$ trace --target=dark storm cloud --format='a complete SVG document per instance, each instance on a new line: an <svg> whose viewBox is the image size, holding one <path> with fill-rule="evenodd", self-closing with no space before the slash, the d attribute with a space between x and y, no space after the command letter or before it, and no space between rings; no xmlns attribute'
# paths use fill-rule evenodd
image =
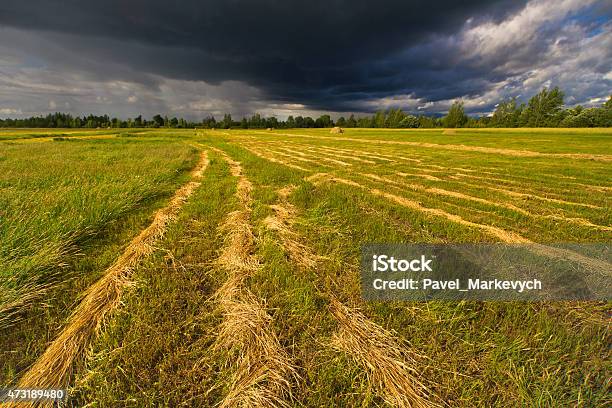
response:
<svg viewBox="0 0 612 408"><path fill-rule="evenodd" d="M509 96L528 98L544 86L561 86L566 92L568 104L596 104L606 97L612 85L612 43L611 6L605 0L453 1L368 1L360 0L294 1L214 0L210 1L112 0L103 1L49 0L3 0L0 4L0 112L47 112L55 109L88 110L118 114L173 112L196 118L225 111L240 115L256 112L284 115L326 111L339 112L370 111L387 107L401 107L411 111L437 113L445 111L454 98L464 98L469 113L489 113L500 100Z"/></svg>
<svg viewBox="0 0 612 408"><path fill-rule="evenodd" d="M489 71L490 67L465 67L460 70L452 68L460 56L450 52L452 44L443 44L447 49L426 45L431 39L452 37L471 17L474 21L499 21L524 6L522 1L340 1L249 1L182 1L176 2L141 0L84 1L70 0L4 0L0 5L0 25L41 33L71 52L61 55L41 47L37 52L60 64L77 67L95 77L148 83L154 76L185 80L198 80L213 84L231 80L241 81L260 89L268 100L287 103L300 103L315 109L340 110L358 110L360 101L402 93L414 93L420 98L438 100L482 92L488 81L474 79Z"/></svg>

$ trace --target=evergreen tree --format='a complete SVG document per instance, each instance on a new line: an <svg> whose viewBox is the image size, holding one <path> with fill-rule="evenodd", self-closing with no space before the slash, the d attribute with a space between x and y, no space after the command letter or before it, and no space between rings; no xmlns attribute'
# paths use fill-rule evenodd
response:
<svg viewBox="0 0 612 408"><path fill-rule="evenodd" d="M357 126L357 122L353 114L352 113L347 121L346 126L346 127L351 128L353 128Z"/></svg>

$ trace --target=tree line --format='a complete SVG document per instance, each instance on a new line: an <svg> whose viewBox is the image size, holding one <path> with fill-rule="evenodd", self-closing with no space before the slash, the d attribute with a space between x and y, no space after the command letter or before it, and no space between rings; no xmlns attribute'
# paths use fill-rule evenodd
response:
<svg viewBox="0 0 612 408"><path fill-rule="evenodd" d="M141 116L124 120L104 115L100 116L92 115L81 117L63 113L56 113L45 116L20 119L0 119L0 127L47 128L140 128L144 127L163 128L231 128L254 129L279 128L323 128L335 126L350 128L385 128L488 127L612 127L612 96L600 107L585 108L579 105L572 108L564 108L564 93L556 86L552 89L544 88L525 103L519 103L516 98L511 98L498 103L492 115L477 117L470 117L465 113L463 101L454 101L447 114L441 117L422 115L415 116L404 112L399 108L379 111L372 115L356 117L352 114L347 118L342 116L334 121L327 113L315 119L308 116L290 116L285 120L279 120L274 116L264 117L257 113L248 118L244 117L240 120L234 120L230 114L226 114L219 121L213 116L209 116L199 121L189 121L181 118L156 115L148 121Z"/></svg>

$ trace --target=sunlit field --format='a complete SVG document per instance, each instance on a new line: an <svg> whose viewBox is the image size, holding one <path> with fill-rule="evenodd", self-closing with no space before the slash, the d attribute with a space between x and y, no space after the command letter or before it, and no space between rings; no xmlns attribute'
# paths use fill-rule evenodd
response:
<svg viewBox="0 0 612 408"><path fill-rule="evenodd" d="M331 135L329 129L219 130L141 129L57 130L0 130L0 382L0 386L66 386L76 406L250 406L439 406L604 406L609 399L610 307L606 302L367 302L362 299L359 273L361 246L368 243L441 243L474 242L535 243L610 243L612 236L612 131L608 129L350 129ZM124 267L110 285L90 289L127 259ZM140 243L142 251L125 257ZM160 228L151 234L150 224Z"/></svg>

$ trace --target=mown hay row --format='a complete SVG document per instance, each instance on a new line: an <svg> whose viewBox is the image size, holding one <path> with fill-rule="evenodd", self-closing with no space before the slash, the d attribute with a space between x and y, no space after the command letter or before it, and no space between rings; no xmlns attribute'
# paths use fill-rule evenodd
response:
<svg viewBox="0 0 612 408"><path fill-rule="evenodd" d="M568 249L554 247L536 243L524 237L519 234L489 225L476 223L466 220L458 215L449 213L441 209L425 207L419 203L410 199L377 189L370 189L354 181L336 177L326 173L317 173L305 179L312 182L316 185L322 182L335 182L360 188L368 191L372 194L383 197L400 205L411 209L435 216L441 217L455 223L479 229L484 231L497 238L502 242L512 244L532 244L526 249L535 254L557 259L566 260L582 264L590 271L592 271L601 276L609 276L610 263L589 257Z"/></svg>
<svg viewBox="0 0 612 408"><path fill-rule="evenodd" d="M353 149L335 147L323 146L317 146L316 149L323 149L328 151L332 153L336 153L356 155L360 158L365 157L371 159L376 159L381 161L390 162L396 162L396 157L391 156L377 153L369 152ZM292 142L290 144L286 143L286 145L292 145L298 148L307 148L312 147L311 145ZM416 159L403 158L412 161Z"/></svg>
<svg viewBox="0 0 612 408"><path fill-rule="evenodd" d="M307 169L298 165L281 160L262 153L259 150L243 146L244 149L265 160L275 163L283 165L287 167L302 171L311 172L312 170Z"/></svg>
<svg viewBox="0 0 612 408"><path fill-rule="evenodd" d="M288 186L278 191L279 199L279 203L270 206L274 213L273 215L269 216L264 219L264 225L269 229L276 232L285 250L296 264L305 269L314 268L319 260L310 249L300 242L298 235L292 230L293 221L296 215L296 208L287 201L288 196L295 190L295 186Z"/></svg>
<svg viewBox="0 0 612 408"><path fill-rule="evenodd" d="M369 383L384 400L392 406L405 408L414 407L422 408L439 406L431 400L431 393L418 378L418 374L411 366L416 364L407 352L408 348L394 334L378 325L369 319L358 309L349 307L340 302L330 289L320 289L330 300L330 311L339 324L339 329L332 338L331 346L351 359L365 371ZM293 205L288 202L288 197L296 187L288 186L278 191L279 199L278 203L270 206L275 213L265 219L264 223L270 230L275 231L284 249L295 264L304 269L313 269L322 259L303 243L301 238L293 229L297 211Z"/></svg>
<svg viewBox="0 0 612 408"><path fill-rule="evenodd" d="M215 347L225 349L235 353L237 358L237 367L229 392L222 401L220 407L287 407L292 398L291 391L293 383L297 377L296 371L290 361L289 357L281 345L272 327L272 319L267 312L265 306L249 291L236 284L232 286L235 290L232 297L226 298L220 303L224 314L224 319L221 325Z"/></svg>
<svg viewBox="0 0 612 408"><path fill-rule="evenodd" d="M475 223L467 220L457 215L435 208L424 207L418 202L377 189L370 189L354 181L336 177L330 175L325 173L318 173L309 177L308 180L317 183L328 181L335 182L356 187L366 190L375 195L383 197L400 205L414 210L436 216L442 217L450 221L467 226L483 230L496 237L502 242L513 243L528 243L530 241L515 233L511 232L495 227L483 224Z"/></svg>
<svg viewBox="0 0 612 408"><path fill-rule="evenodd" d="M292 398L292 384L297 377L297 373L272 327L272 319L267 312L264 304L252 294L244 284L245 279L258 269L259 263L253 254L254 238L250 223L252 185L243 173L240 163L234 160L226 153L219 149L214 149L227 161L233 176L238 177L236 196L240 204L240 209L229 214L220 229L226 235L225 244L216 262L222 268L229 273L227 281L218 289L213 298L217 301L223 317L215 345L215 349L225 349L236 357L236 368L229 392L221 403L220 407L286 407Z"/></svg>
<svg viewBox="0 0 612 408"><path fill-rule="evenodd" d="M475 185L471 183L461 182L456 182L467 186L476 187L482 187L494 191L500 192L503 194L516 198L533 199L541 201L552 202L558 204L576 206L594 209L602 209L602 207L592 204L569 201L550 197L546 197L535 194L510 190L499 187L494 187L489 185L490 181L491 180L483 177L469 176L480 181L481 184ZM466 175L456 174L459 176L468 176Z"/></svg>
<svg viewBox="0 0 612 408"><path fill-rule="evenodd" d="M448 144L441 144L421 142L399 141L395 141L372 139L340 137L334 137L333 141L346 141L372 144L399 145L403 145L455 151L468 151L517 157L554 158L579 159L607 162L612 161L612 155L580 153L548 153L525 150L519 150L479 146L475 146ZM279 133L279 135L297 136L306 138L323 139L329 140L329 137L320 136L299 134Z"/></svg>
<svg viewBox="0 0 612 408"><path fill-rule="evenodd" d="M319 163L315 160L300 156L295 156L288 153L280 152L277 150L268 149L269 152L274 154L293 159L294 160L301 161L307 163L313 163L318 165ZM285 150L287 150L281 147L277 149Z"/></svg>
<svg viewBox="0 0 612 408"><path fill-rule="evenodd" d="M348 166L352 166L352 164L339 160L326 157L315 156L313 155L308 155L302 152L293 149L287 148L282 148L282 150L289 152L287 153L292 153L308 159L316 163L320 163L320 161L324 161L336 164L342 166L346 167Z"/></svg>
<svg viewBox="0 0 612 408"><path fill-rule="evenodd" d="M428 187L417 184L412 184L400 183L390 179L372 174L367 174L357 173L360 175L388 184L394 185L401 188L408 188L416 191L420 191L430 193L436 195L457 198L482 204L509 209L517 212L523 215L530 216L535 216L524 209L515 206L509 203L497 202L492 201L478 197L472 196L458 192L434 187Z"/></svg>
<svg viewBox="0 0 612 408"><path fill-rule="evenodd" d="M47 348L43 354L23 376L18 383L18 388L59 388L67 386L75 363L80 359L109 314L119 306L125 288L131 285L130 276L141 261L154 252L156 243L164 234L169 223L176 218L183 204L193 193L200 184L199 180L208 164L207 154L203 152L197 165L192 172L192 179L177 190L167 206L157 211L151 224L132 240L121 255L105 272L103 277L86 290L80 303L59 335Z"/></svg>
<svg viewBox="0 0 612 408"><path fill-rule="evenodd" d="M310 146L305 148L315 154L320 154L326 156L331 156L345 159L359 162L369 164L376 164L376 162L372 160L363 159L359 157L354 155L350 156L345 153L340 152L331 150L324 147L316 147Z"/></svg>
<svg viewBox="0 0 612 408"><path fill-rule="evenodd" d="M430 391L418 378L418 373L413 367L416 362L408 355L406 346L391 332L378 325L366 317L359 309L347 307L332 296L330 310L340 325L340 329L333 335L332 346L338 350L343 352L365 370L369 383L373 385L384 400L393 407L410 408L426 408L440 406L434 402Z"/></svg>
<svg viewBox="0 0 612 408"><path fill-rule="evenodd" d="M423 173L414 173L396 172L395 174L400 176L403 177L418 177L423 178L430 181L444 181L438 177Z"/></svg>

